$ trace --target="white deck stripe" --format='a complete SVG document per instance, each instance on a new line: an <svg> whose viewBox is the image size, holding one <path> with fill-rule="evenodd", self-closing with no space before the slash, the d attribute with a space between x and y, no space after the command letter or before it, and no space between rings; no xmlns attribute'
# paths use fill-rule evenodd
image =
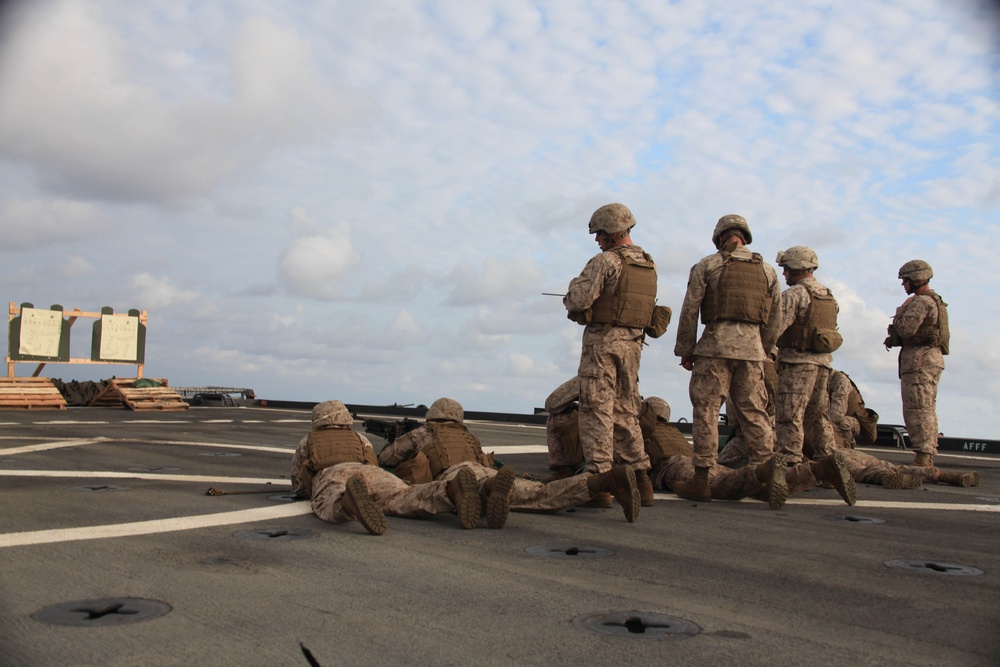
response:
<svg viewBox="0 0 1000 667"><path fill-rule="evenodd" d="M278 506L204 515L109 525L0 534L0 548L73 541L135 536L229 525L299 516L312 513L311 503L302 502L285 504Z"/></svg>
<svg viewBox="0 0 1000 667"><path fill-rule="evenodd" d="M6 449L0 449L0 456L34 452L69 447L100 443L138 443L144 445L152 444L209 447L223 449L232 449L291 454L294 450L290 447L282 447L259 445L189 441L152 440L141 438L107 438L100 437L89 439L79 439L59 441Z"/></svg>
<svg viewBox="0 0 1000 667"><path fill-rule="evenodd" d="M89 479L135 479L179 481L186 482L203 482L211 484L253 484L290 486L291 482L287 479L187 475L132 471L80 471L58 470L0 470L0 477L74 478ZM284 490L276 488L275 493L280 493Z"/></svg>
<svg viewBox="0 0 1000 667"><path fill-rule="evenodd" d="M42 443L13 448L0 449L0 456L8 456L17 454L28 453L97 443L111 441L107 438L93 438L89 439L76 439Z"/></svg>
<svg viewBox="0 0 1000 667"><path fill-rule="evenodd" d="M837 507L846 511L860 509L899 509L960 511L983 512L1000 512L1000 505L945 503L910 502L898 501L874 501L858 500L855 506L849 506L840 499L790 498L784 505L819 506ZM655 493L654 498L661 500L693 502L672 494L660 493ZM721 503L736 502L761 504L761 501L745 498L738 501L712 501Z"/></svg>

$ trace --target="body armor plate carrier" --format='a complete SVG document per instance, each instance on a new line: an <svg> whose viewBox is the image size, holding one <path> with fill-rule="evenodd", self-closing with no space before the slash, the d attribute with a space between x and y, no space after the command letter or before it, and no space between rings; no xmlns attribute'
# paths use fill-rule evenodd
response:
<svg viewBox="0 0 1000 667"><path fill-rule="evenodd" d="M354 462L372 465L379 465L372 449L365 446L360 435L349 428L334 428L321 428L311 432L308 439L307 452L307 460L309 469L314 473L331 466L341 463Z"/></svg>
<svg viewBox="0 0 1000 667"><path fill-rule="evenodd" d="M837 331L837 305L833 295L828 289L826 295L820 295L811 287L804 285L810 295L810 304L801 320L797 319L782 334L777 341L777 347L805 352L814 352L827 353L839 348L839 344L834 345L832 349L820 349L826 347L818 342L823 336L816 335Z"/></svg>
<svg viewBox="0 0 1000 667"><path fill-rule="evenodd" d="M482 450L480 441L463 425L455 422L441 421L443 422L427 422L426 426L430 429L434 436L433 442L422 450L428 459L432 475L435 479L445 470L452 466L465 461L470 461L489 466L489 460Z"/></svg>
<svg viewBox="0 0 1000 667"><path fill-rule="evenodd" d="M944 355L948 355L950 350L950 333L947 309L947 305L935 291L931 290L925 294L933 298L938 307L938 314L937 323L931 323L926 320L922 323L914 336L907 338L902 338L898 333L895 326L895 320L889 327L889 337L886 341L887 347L899 347L934 346L939 347Z"/></svg>
<svg viewBox="0 0 1000 667"><path fill-rule="evenodd" d="M641 423L643 435L645 450L649 457L651 466L655 466L663 459L674 456L693 456L693 448L682 433L674 425L658 421L654 424Z"/></svg>
<svg viewBox="0 0 1000 667"><path fill-rule="evenodd" d="M642 328L650 326L656 301L657 279L655 265L650 255L643 253L643 259L636 259L625 253L626 245L610 251L617 253L622 261L622 272L614 293L603 293L594 301L590 323L607 323L617 326Z"/></svg>
<svg viewBox="0 0 1000 667"><path fill-rule="evenodd" d="M730 320L766 324L769 320L772 300L761 254L753 253L751 260L736 258L724 253L724 261L716 288L708 287L701 308L701 320L703 324L710 324L718 320Z"/></svg>

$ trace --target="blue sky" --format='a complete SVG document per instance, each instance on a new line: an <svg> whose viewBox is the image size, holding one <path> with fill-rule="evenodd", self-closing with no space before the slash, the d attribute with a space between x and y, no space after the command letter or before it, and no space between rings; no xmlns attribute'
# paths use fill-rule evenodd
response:
<svg viewBox="0 0 1000 667"><path fill-rule="evenodd" d="M429 402L450 395L472 410L529 412L576 370L582 329L566 319L558 294L598 249L585 229L592 210L615 200L629 205L638 221L632 238L658 260L660 303L679 310L690 266L710 252L713 224L722 214L741 213L751 222L755 250L769 260L789 245L810 244L821 258L817 276L838 295L845 343L834 362L853 377L885 422L902 422L895 356L881 346L890 316L905 297L895 273L905 260L924 258L936 268L933 285L949 304L954 337L938 404L946 435L997 438L1000 354L991 239L1000 231L1000 20L991 3L965 1L779 2L142 2L37 1L5 4L0 19L0 280L8 300L94 311L106 306L149 310L146 376L167 377L172 385L247 386L264 398L379 404ZM676 417L690 416L686 373L676 364L672 330L644 350L639 389L670 401ZM50 365L45 373L66 379L104 379L129 367ZM90 335L75 333L74 356L85 356Z"/></svg>

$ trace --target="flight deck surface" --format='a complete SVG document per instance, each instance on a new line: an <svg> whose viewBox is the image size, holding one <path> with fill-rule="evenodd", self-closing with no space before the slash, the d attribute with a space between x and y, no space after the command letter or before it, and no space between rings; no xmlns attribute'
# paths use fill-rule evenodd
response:
<svg viewBox="0 0 1000 667"><path fill-rule="evenodd" d="M0 497L3 507L0 554L0 664L9 665L308 665L303 645L320 665L586 665L597 664L782 665L822 664L997 665L1000 658L1000 456L938 455L943 470L979 469L981 485L964 489L936 484L902 492L859 484L859 503L849 508L833 491L820 488L795 496L778 512L757 501L694 503L664 493L630 525L619 510L569 510L553 515L512 512L503 530L462 530L453 514L422 521L390 517L386 535L371 536L357 523L332 525L315 518L307 501L292 501L288 477L292 450L310 428L309 411L254 408L194 408L183 412L139 413L109 408L0 412ZM519 472L545 477L545 429L537 424L469 422L486 449ZM910 463L908 451L866 450L896 463ZM377 450L385 441L369 435ZM225 495L205 495L212 486Z"/></svg>

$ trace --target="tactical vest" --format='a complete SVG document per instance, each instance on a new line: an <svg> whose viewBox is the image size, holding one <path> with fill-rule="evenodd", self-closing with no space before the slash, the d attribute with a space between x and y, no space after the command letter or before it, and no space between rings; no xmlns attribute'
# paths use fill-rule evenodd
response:
<svg viewBox="0 0 1000 667"><path fill-rule="evenodd" d="M877 439L877 426L879 415L873 410L866 407L859 390L851 378L845 374L852 387L848 397L846 415L858 420L860 427L859 438L864 445L873 445ZM853 447L853 442L849 446Z"/></svg>
<svg viewBox="0 0 1000 667"><path fill-rule="evenodd" d="M566 419L553 427L552 432L561 444L564 458L568 461L576 462L584 459L582 448L579 435L579 421L576 415L571 419Z"/></svg>
<svg viewBox="0 0 1000 667"><path fill-rule="evenodd" d="M312 431L308 437L307 446L307 465L312 472L316 473L323 469L340 463L355 462L378 466L374 451L370 448L365 446L360 435L349 428L321 428Z"/></svg>
<svg viewBox="0 0 1000 667"><path fill-rule="evenodd" d="M724 260L716 288L708 285L701 307L701 320L703 324L709 324L719 320L729 320L765 324L769 321L772 302L767 276L761 255L754 252L751 259L745 259L733 257L727 253L723 253Z"/></svg>
<svg viewBox="0 0 1000 667"><path fill-rule="evenodd" d="M442 472L452 466L461 462L468 461L489 465L488 459L482 450L480 441L463 425L456 422L446 421L430 421L425 424L434 437L431 443L422 449L429 462L432 475L436 478Z"/></svg>
<svg viewBox="0 0 1000 667"><path fill-rule="evenodd" d="M592 307L591 323L608 323L616 326L644 328L650 325L656 301L657 285L657 278L655 266L651 256L643 252L643 259L635 259L626 253L627 245L612 250L622 259L622 271L614 293L602 293L595 301Z"/></svg>
<svg viewBox="0 0 1000 667"><path fill-rule="evenodd" d="M777 347L805 352L829 352L833 350L816 349L816 335L818 331L837 331L837 303L832 293L828 289L826 295L820 295L814 288L807 285L803 285L810 294L810 303L804 315L799 316L777 340Z"/></svg>
<svg viewBox="0 0 1000 667"><path fill-rule="evenodd" d="M894 344L898 345L904 348L920 346L934 346L939 347L944 355L949 355L950 334L947 310L947 305L937 293L932 290L924 294L933 298L938 307L938 315L937 322L933 323L926 319L921 324L916 333L912 337L904 338L896 334L893 340ZM890 338L895 332L895 321L890 329Z"/></svg>
<svg viewBox="0 0 1000 667"><path fill-rule="evenodd" d="M693 448L682 433L673 424L657 421L651 429L648 423L641 424L645 450L650 460L651 465L655 466L659 461L672 456L693 456Z"/></svg>

